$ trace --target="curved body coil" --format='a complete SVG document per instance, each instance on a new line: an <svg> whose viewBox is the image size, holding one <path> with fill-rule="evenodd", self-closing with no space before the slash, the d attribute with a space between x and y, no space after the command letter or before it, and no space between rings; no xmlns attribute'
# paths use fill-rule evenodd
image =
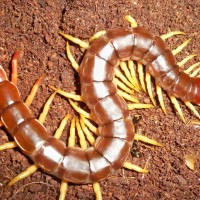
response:
<svg viewBox="0 0 200 200"><path fill-rule="evenodd" d="M147 66L148 70L160 85L164 89L175 96L187 101L191 101L196 104L200 103L200 78L191 78L185 73L180 71L171 52L160 37L155 37L148 33L145 29L139 27L137 28L117 28L109 31L103 36L93 42L86 53L80 67L81 93L83 98L90 110L94 121L99 125L98 134L99 135L93 147L90 147L84 151L76 147L66 147L64 143L52 137L50 137L46 130L32 115L28 107L21 100L18 90L14 84L8 81L4 71L0 66L0 113L2 122L11 134L22 151L26 154L41 168L47 172L65 181L82 184L99 181L106 178L116 170L122 167L130 152L132 143L134 136L134 127L126 103L120 96L116 94L117 89L113 81L115 69L119 64L120 61L131 59L139 61Z"/></svg>

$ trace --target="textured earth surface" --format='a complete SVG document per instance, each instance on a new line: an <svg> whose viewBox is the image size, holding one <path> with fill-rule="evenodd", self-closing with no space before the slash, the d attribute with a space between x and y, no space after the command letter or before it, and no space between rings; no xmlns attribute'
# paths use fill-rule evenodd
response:
<svg viewBox="0 0 200 200"><path fill-rule="evenodd" d="M45 102L52 92L47 85L51 85L61 88L66 91L80 93L79 77L68 61L65 54L65 40L57 33L61 31L73 35L81 39L86 40L97 31L115 27L128 26L128 23L123 20L123 16L129 14L135 18L140 26L144 27L153 33L159 35L176 30L184 31L187 36L177 36L168 40L168 44L173 49L191 36L192 40L186 49L176 56L178 61L194 52L197 56L186 64L186 68L200 60L200 2L196 0L169 1L155 0L146 1L142 0L128 0L110 1L96 0L92 1L74 0L36 0L30 1L20 0L1 0L0 9L0 62L8 74L10 73L10 60L13 53L19 48L24 48L24 54L19 63L18 78L18 87L23 99L27 97L33 84L41 74L45 74L45 77L33 103L31 109L37 118ZM133 199L138 200L147 199L196 200L200 198L200 166L199 161L200 137L200 125L191 125L189 121L197 118L181 101L180 104L186 119L187 123L183 123L170 102L166 93L164 91L164 99L167 110L167 116L163 113L159 105L151 109L133 110L132 115L141 115L141 119L137 124L137 131L162 143L164 147L155 147L139 142L139 150L143 156L135 158L130 155L128 159L135 164L148 168L150 172L146 175L124 169L119 170L115 175L101 182L102 193L105 200L116 200ZM19 149L17 148L0 152L0 200L10 199L14 200L19 199L29 200L58 199L59 193L60 180L50 176L39 170L31 176L20 181L8 189L2 189L11 179L31 165L32 161L22 154ZM76 115L66 99L57 94L46 120L45 125L52 135L67 112ZM92 185L79 185L69 184L67 199L94 200L95 196ZM197 159L194 172L188 168L185 163L184 154L195 155ZM3 127L0 130L0 144L13 140ZM72 52L79 64L83 57L82 51L75 45L72 44ZM150 102L149 97L142 92L138 97L143 102ZM67 143L67 136L69 132L69 124L60 139ZM196 106L196 110L200 111L200 107Z"/></svg>

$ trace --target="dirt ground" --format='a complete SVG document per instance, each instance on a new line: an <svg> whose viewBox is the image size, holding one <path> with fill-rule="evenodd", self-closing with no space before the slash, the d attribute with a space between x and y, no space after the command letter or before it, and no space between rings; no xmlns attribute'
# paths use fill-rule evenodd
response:
<svg viewBox="0 0 200 200"><path fill-rule="evenodd" d="M80 93L79 77L66 58L65 51L65 40L58 34L59 30L85 40L97 31L114 27L129 26L123 19L124 15L129 14L135 18L139 25L158 35L176 30L184 31L187 35L174 37L168 40L170 47L174 48L188 38L193 37L187 48L176 56L178 61L192 53L198 55L185 65L186 68L196 62L200 61L200 1L196 0L169 1L163 0L138 0L121 0L117 1L109 0L91 0L87 1L81 0L36 0L30 1L20 0L1 0L0 7L0 61L8 74L10 73L9 63L12 55L19 47L24 48L24 54L19 63L18 87L23 99L25 99L36 79L42 74L46 75L31 107L31 109L37 118L45 102L52 92L47 85L51 85L61 88L66 91ZM139 149L142 154L140 158L129 157L129 161L142 167L146 166L150 172L144 175L136 172L124 169L119 170L116 175L100 182L104 200L117 200L131 199L140 200L145 199L195 200L200 199L200 166L199 161L200 137L200 125L190 125L190 120L197 118L181 101L180 104L186 119L187 123L183 123L170 102L168 96L164 92L164 98L168 115L164 115L159 105L152 109L133 110L131 115L140 115L141 119L137 125L137 131L162 143L164 147L155 147L138 142ZM0 199L17 200L21 199L28 200L58 199L60 182L61 181L39 170L31 176L20 181L8 189L2 189L11 179L31 165L32 161L21 153L19 148L0 152ZM45 124L49 132L53 134L66 113L76 114L73 110L66 99L57 95L53 103ZM83 200L96 199L91 185L79 185L69 184L68 192L66 199L70 200L79 199ZM187 168L184 157L187 153L196 155L197 159L194 172ZM0 130L0 144L13 140L2 126ZM78 62L83 58L83 54L76 45L72 45L72 52ZM66 142L69 129L69 124L60 139ZM150 102L149 97L142 92L141 97L145 102ZM195 107L200 113L200 107Z"/></svg>

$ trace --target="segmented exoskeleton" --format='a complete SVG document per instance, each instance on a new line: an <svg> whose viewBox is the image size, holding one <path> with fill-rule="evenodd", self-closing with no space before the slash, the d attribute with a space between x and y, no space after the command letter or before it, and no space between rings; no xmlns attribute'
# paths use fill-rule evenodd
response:
<svg viewBox="0 0 200 200"><path fill-rule="evenodd" d="M126 102L117 93L117 87L113 81L116 67L117 68L120 61L125 61L131 59L139 61L146 66L148 70L162 88L171 94L185 101L190 101L199 105L200 102L200 78L192 78L180 70L171 51L167 47L164 41L159 36L153 36L147 31L139 26L135 28L118 28L107 31L105 35L95 40L87 50L80 67L81 94L83 99L91 111L92 118L98 125L98 137L93 146L83 150L77 147L66 147L64 143L57 139L49 136L46 130L42 124L34 118L29 109L21 99L17 88L13 83L8 81L4 70L0 66L0 113L2 122L11 134L22 151L27 155L41 168L47 172L65 181L74 183L83 184L100 181L113 174L114 171L122 167L127 158L130 153L135 131Z"/></svg>

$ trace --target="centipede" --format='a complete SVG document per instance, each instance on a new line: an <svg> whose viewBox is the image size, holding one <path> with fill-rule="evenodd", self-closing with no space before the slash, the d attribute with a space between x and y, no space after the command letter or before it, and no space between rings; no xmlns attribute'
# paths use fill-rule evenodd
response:
<svg viewBox="0 0 200 200"><path fill-rule="evenodd" d="M49 174L55 176L63 181L78 184L86 184L100 182L113 174L117 170L123 167L130 153L135 133L135 128L126 102L117 92L118 90L114 80L115 71L121 61L133 60L143 64L161 87L170 94L185 101L192 102L195 104L200 104L200 77L191 77L180 69L171 51L161 37L152 35L149 31L141 27L120 27L106 31L106 33L93 41L87 50L80 65L79 73L81 86L81 97L91 111L91 118L98 126L98 136L92 147L89 147L84 150L78 147L68 147L60 140L49 135L46 129L32 114L28 106L22 100L16 85L9 80L2 66L0 64L0 114L2 123L14 139L17 145L25 155L29 156L34 163L40 168Z"/></svg>

